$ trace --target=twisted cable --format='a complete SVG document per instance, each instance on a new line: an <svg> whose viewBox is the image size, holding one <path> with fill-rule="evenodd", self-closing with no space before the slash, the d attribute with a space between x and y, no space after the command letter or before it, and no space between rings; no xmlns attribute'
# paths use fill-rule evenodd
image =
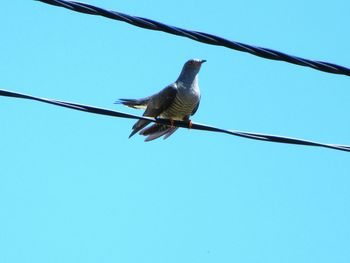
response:
<svg viewBox="0 0 350 263"><path fill-rule="evenodd" d="M71 1L59 0L36 0L44 3L57 6L63 7L74 11L92 15L97 15L124 22L143 28L152 30L161 31L171 34L189 38L196 41L208 44L221 46L255 55L266 59L277 60L312 68L317 70L335 74L340 74L350 76L350 68L327 62L317 61L312 60L286 54L282 52L266 48L246 44L234 41L231 41L224 38L203 32L189 30L169 25L149 19L125 14L115 11L111 11L98 7L84 3Z"/></svg>

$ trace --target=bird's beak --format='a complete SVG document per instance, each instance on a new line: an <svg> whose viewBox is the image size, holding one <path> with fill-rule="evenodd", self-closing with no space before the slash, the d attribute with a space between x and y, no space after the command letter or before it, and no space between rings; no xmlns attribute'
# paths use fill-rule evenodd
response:
<svg viewBox="0 0 350 263"><path fill-rule="evenodd" d="M201 64L206 62L208 60L201 60L201 62L200 60Z"/></svg>

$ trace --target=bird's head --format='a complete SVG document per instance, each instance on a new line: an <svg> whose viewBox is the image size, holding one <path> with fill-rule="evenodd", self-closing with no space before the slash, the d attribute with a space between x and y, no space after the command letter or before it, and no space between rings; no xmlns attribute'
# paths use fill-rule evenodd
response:
<svg viewBox="0 0 350 263"><path fill-rule="evenodd" d="M201 66L207 60L193 59L189 59L184 65L181 72L179 78L178 76L178 81L186 82L188 83L192 83L196 78L197 80L197 74L199 73Z"/></svg>
<svg viewBox="0 0 350 263"><path fill-rule="evenodd" d="M191 59L187 61L184 65L184 69L194 70L195 69L199 70L200 69L202 64L205 62L206 62L206 60L196 59Z"/></svg>

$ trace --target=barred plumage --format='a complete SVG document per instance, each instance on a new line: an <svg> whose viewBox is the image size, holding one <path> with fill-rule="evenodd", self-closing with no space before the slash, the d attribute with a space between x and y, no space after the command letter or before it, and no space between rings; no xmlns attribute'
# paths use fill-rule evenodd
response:
<svg viewBox="0 0 350 263"><path fill-rule="evenodd" d="M182 98L180 91L179 92L180 94L177 95L174 100L170 107L161 114L160 117L165 118L170 118L176 120L183 120L183 117L186 116L191 115L192 112L198 102L200 98L199 94L196 96L191 100L187 100L183 98Z"/></svg>

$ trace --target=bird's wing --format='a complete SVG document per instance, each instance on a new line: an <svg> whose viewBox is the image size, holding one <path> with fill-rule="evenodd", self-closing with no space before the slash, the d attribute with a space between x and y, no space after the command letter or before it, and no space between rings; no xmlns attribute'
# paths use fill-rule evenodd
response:
<svg viewBox="0 0 350 263"><path fill-rule="evenodd" d="M143 116L152 117L157 117L164 111L169 107L175 98L178 92L176 84L175 83L168 86L162 90L160 92L149 97L149 101L148 102L147 107L143 115ZM149 121L145 120L140 120L136 122L132 128L133 129L130 135L129 134L129 138L145 127L149 124Z"/></svg>
<svg viewBox="0 0 350 263"><path fill-rule="evenodd" d="M164 111L170 107L170 106L173 102L178 92L178 91L177 87L175 83L173 83L160 91L160 92L150 97L150 99L148 103L147 108L144 114L146 116L152 117L156 117L158 116Z"/></svg>

